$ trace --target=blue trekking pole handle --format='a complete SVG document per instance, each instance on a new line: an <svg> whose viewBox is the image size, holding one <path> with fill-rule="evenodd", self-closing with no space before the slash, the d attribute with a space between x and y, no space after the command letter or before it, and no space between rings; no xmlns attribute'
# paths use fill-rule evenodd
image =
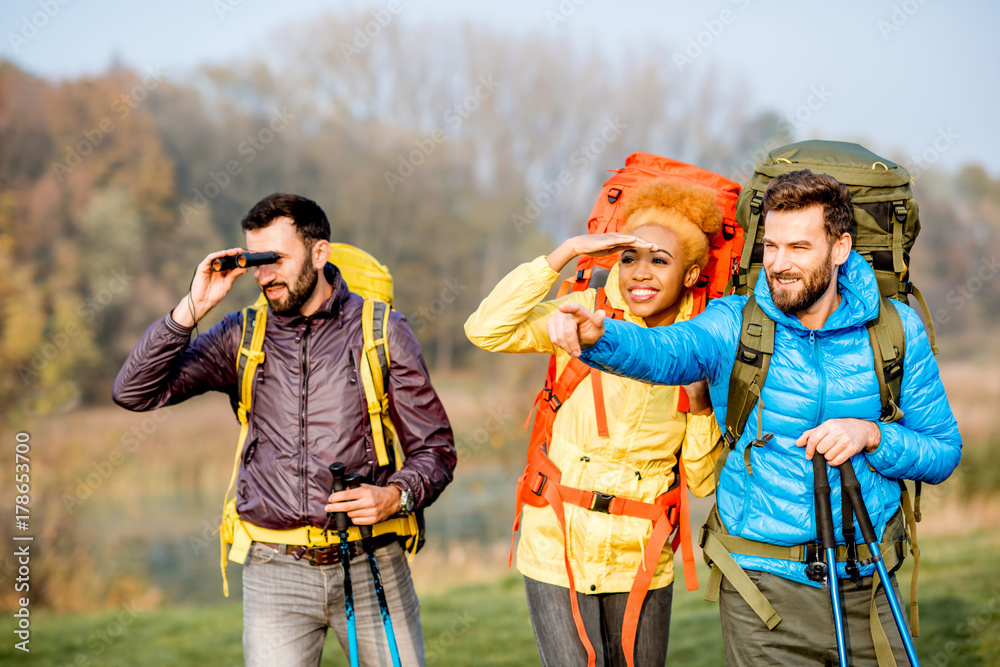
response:
<svg viewBox="0 0 1000 667"><path fill-rule="evenodd" d="M359 661L355 615L350 567L350 560L348 542L348 518L346 512L334 512L333 516L338 531L339 547L344 575L344 589L346 616L348 630L349 656L351 667L359 667ZM344 480L346 467L343 463L335 462L328 467L332 475L331 494L345 490Z"/></svg>
<svg viewBox="0 0 1000 667"><path fill-rule="evenodd" d="M852 505L864 540L867 544L883 587L895 622L902 639L907 656L912 667L919 667L919 663L909 630L892 587L891 582L879 549L878 542L856 475L850 460L840 466L843 493L847 494Z"/></svg>
<svg viewBox="0 0 1000 667"><path fill-rule="evenodd" d="M818 532L825 551L829 586L834 620L839 663L840 667L847 667L847 650L842 608L840 602L836 562L836 544L830 495L831 494L827 471L827 463L825 458L820 452L814 452L812 461L814 474L815 510Z"/></svg>
<svg viewBox="0 0 1000 667"><path fill-rule="evenodd" d="M376 559L372 542L372 525L359 525L362 541L374 582L375 590L386 635L393 667L401 667L397 644L391 620L382 580ZM348 488L355 488L360 485L362 479L360 475L353 473L346 478Z"/></svg>

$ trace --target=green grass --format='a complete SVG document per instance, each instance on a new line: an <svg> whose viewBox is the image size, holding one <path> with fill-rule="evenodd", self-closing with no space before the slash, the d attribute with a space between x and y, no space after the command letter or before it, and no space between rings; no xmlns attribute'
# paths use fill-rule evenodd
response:
<svg viewBox="0 0 1000 667"><path fill-rule="evenodd" d="M32 612L31 655L15 650L14 619L9 615L0 618L0 665L117 666L241 665L241 608L233 603L136 611L132 617L125 609L98 614L78 615ZM983 532L962 537L923 539L920 584L921 636L915 640L923 665L995 665L1000 651L1000 574L995 563L1000 550L1000 534ZM422 615L428 665L539 665L520 578L504 575L491 583L462 586L440 594L426 593L422 596ZM702 602L700 593L678 589L675 593L668 665L724 665L717 605ZM332 635L328 641L322 665L347 665ZM912 562L908 561L899 582L906 598Z"/></svg>

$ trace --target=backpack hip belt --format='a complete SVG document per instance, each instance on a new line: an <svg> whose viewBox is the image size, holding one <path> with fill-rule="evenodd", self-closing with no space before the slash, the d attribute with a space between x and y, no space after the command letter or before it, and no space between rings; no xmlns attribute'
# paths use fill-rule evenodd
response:
<svg viewBox="0 0 1000 667"><path fill-rule="evenodd" d="M637 572L627 599L622 630L622 644L628 665L633 665L633 657L639 617L643 602L652 582L660 556L670 537L674 535L671 545L675 551L680 544L682 548L686 586L690 590L698 589L691 538L686 479L683 465L679 466L679 482L652 503L566 486L561 483L561 472L540 448L532 448L526 470L518 479L516 490L517 508L512 533L510 563L513 559L514 537L519 527L523 506L527 504L533 507L551 507L556 515L563 537L564 562L568 579L574 620L581 640L588 653L588 665L593 667L596 655L587 635L579 608L566 537L566 519L563 504L567 503L587 510L614 515L642 518L652 522L653 528L645 548L643 559Z"/></svg>
<svg viewBox="0 0 1000 667"><path fill-rule="evenodd" d="M266 542L289 545L299 545L309 548L317 547L322 548L338 545L340 541L335 529L324 531L319 527L310 525L284 530L267 529L242 520L235 510L235 497L226 506L221 537L223 552L227 543L232 545L228 555L228 560L239 563L244 563L252 542ZM414 514L393 517L372 526L372 537L390 534L401 536L415 535L417 531L417 522ZM362 539L358 526L351 526L348 530L349 541L353 542Z"/></svg>
<svg viewBox="0 0 1000 667"><path fill-rule="evenodd" d="M768 600L734 559L733 554L806 563L810 553L818 553L814 544L783 546L749 540L730 535L718 516L718 508L714 506L699 536L699 544L702 548L706 562L711 567L704 600L712 602L717 601L723 575L771 631L782 619ZM879 549L888 572L895 572L902 564L910 541L907 531L909 501L907 499L887 523ZM869 614L870 629L878 658L879 667L894 665L886 633L880 622L875 603L875 595L879 586L873 585ZM847 545L837 545L836 558L838 563L847 561ZM857 545L857 559L866 560L872 556L866 545ZM911 625L917 625L915 597L911 602Z"/></svg>

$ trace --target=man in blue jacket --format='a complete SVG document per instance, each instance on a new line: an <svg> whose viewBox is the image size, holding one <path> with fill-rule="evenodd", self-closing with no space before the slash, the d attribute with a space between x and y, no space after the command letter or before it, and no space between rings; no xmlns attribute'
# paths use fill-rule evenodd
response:
<svg viewBox="0 0 1000 667"><path fill-rule="evenodd" d="M866 323L878 316L880 300L875 275L863 258L852 250L853 209L848 188L831 177L802 170L775 177L764 194L764 279L757 282L753 294L764 313L776 323L773 355L758 405L722 471L717 491L717 514L726 533L752 543L792 547L816 540L812 456L823 455L831 467L850 461L859 479L868 511L882 543L901 532L899 478L939 483L949 476L960 460L961 440L923 326L912 309L895 302L906 336L900 407L904 416L896 423L878 422L882 405ZM566 304L548 322L552 341L592 366L611 373L657 383L680 385L707 378L718 420L725 425L729 383L740 338L745 296L732 296L713 301L702 315L688 322L648 330L604 318L603 310L593 314L578 304ZM754 610L726 577L721 585L720 612L729 665L837 663L836 646L828 593L806 577L803 561L732 552L738 579L744 572L774 610L772 617ZM877 614L871 614L873 566L861 567L860 587L845 583L842 590L852 664L876 664L874 636L884 631L897 662L905 664L906 656L884 595L877 595ZM837 544L844 544L839 473L829 469ZM761 446L750 445L764 431L775 435ZM838 563L838 578L846 578L844 563Z"/></svg>

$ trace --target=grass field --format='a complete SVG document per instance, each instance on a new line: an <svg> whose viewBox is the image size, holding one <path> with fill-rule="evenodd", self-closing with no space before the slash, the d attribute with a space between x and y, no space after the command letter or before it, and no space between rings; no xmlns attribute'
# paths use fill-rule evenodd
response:
<svg viewBox="0 0 1000 667"><path fill-rule="evenodd" d="M32 617L31 654L14 650L13 620L9 615L0 620L0 636L5 638L0 650L0 663L5 665L142 667L241 665L241 609L236 603L143 610L124 606L117 611L83 615L39 612ZM1000 572L996 567L996 557L1000 551L1000 533L983 531L962 537L938 537L922 540L921 583L921 636L915 640L923 665L996 666L1000 652ZM440 593L425 592L421 595L427 665L539 665L520 578L506 575L489 582L466 585ZM698 666L724 665L717 606L702 601L700 592L675 591L668 664ZM329 638L322 665L347 665L333 638ZM907 563L900 582L906 597L912 561Z"/></svg>

